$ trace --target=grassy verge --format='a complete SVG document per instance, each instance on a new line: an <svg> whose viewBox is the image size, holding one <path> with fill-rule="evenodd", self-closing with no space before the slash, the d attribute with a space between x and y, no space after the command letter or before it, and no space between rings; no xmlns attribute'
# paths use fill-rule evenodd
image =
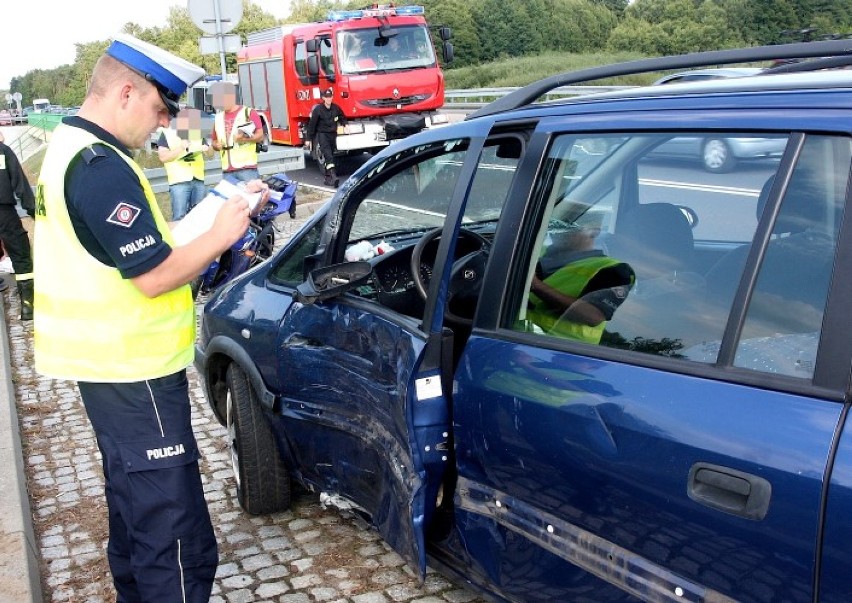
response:
<svg viewBox="0 0 852 603"><path fill-rule="evenodd" d="M487 63L445 71L446 89L466 89L522 86L558 73L646 58L642 55L635 53L604 53L582 54L548 52L538 55L503 59ZM627 76L602 80L594 83L600 85L647 85L659 78L662 73Z"/></svg>

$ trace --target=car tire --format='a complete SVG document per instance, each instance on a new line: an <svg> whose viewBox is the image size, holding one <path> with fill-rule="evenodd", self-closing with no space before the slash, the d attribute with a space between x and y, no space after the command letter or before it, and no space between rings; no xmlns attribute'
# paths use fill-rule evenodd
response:
<svg viewBox="0 0 852 603"><path fill-rule="evenodd" d="M326 171L325 168L325 158L320 148L319 142L319 138L315 137L312 142L311 149L311 156L317 164L321 175L325 176Z"/></svg>
<svg viewBox="0 0 852 603"><path fill-rule="evenodd" d="M707 171L717 173L723 173L732 170L736 163L736 158L734 157L730 147L724 139L720 138L708 138L703 143L701 156L704 167Z"/></svg>
<svg viewBox="0 0 852 603"><path fill-rule="evenodd" d="M237 485L238 502L245 511L253 515L268 514L288 509L291 501L290 473L280 456L271 428L264 416L256 395L246 374L239 366L232 364L227 371L226 427L231 460Z"/></svg>

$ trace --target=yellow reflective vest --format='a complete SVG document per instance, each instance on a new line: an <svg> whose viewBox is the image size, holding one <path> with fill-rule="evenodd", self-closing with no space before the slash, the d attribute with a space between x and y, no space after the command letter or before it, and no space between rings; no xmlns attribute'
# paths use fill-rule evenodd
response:
<svg viewBox="0 0 852 603"><path fill-rule="evenodd" d="M167 180L170 185L180 183L188 182L194 179L204 182L205 177L204 154L199 150L170 161L164 162L163 165L166 171ZM168 128L161 128L161 132L165 138L169 149L179 148L183 148L183 141L174 129ZM191 148L201 148L201 141L194 141L195 147L191 146Z"/></svg>
<svg viewBox="0 0 852 603"><path fill-rule="evenodd" d="M37 212L34 242L35 287L34 306L34 336L35 368L40 374L54 378L99 382L130 382L161 377L185 368L194 360L195 314L189 285L149 299L128 279L124 279L116 268L105 265L90 255L78 240L68 213L64 191L65 176L71 162L84 148L96 144L108 145L83 129L62 124L56 128L43 164L37 190ZM142 170L129 157L116 149L136 173L143 188L158 229L166 242L173 246L171 233Z"/></svg>
<svg viewBox="0 0 852 603"><path fill-rule="evenodd" d="M595 326L574 322L563 318L536 295L531 293L530 300L532 307L527 313L527 317L530 321L543 329L546 333L589 343L598 344L606 327L606 320ZM544 280L546 284L571 297L580 298L584 289L596 274L602 269L620 264L618 260L604 256L595 256L577 260L558 270Z"/></svg>
<svg viewBox="0 0 852 603"><path fill-rule="evenodd" d="M242 107L243 114L236 117L229 132L225 133L225 120L224 111L219 111L214 117L214 128L217 140L223 145L220 154L223 172L247 167L256 167L258 160L258 156L255 142L245 143L237 143L233 142L239 127L251 122L249 107Z"/></svg>

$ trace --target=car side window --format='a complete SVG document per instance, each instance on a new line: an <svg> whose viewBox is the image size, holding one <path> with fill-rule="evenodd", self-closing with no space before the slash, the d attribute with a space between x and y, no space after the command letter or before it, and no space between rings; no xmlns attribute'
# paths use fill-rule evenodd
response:
<svg viewBox="0 0 852 603"><path fill-rule="evenodd" d="M541 219L527 266L516 314L510 318L510 327L544 336L711 364L717 362L721 343L760 220L772 217L764 214L779 163L774 157L743 165L723 178L706 170L699 161L652 152L672 136L642 133L628 136L562 137L554 139L537 188ZM734 361L735 366L809 378L812 372L833 263L835 244L849 175L850 155L849 140L820 136L810 136L782 196L771 238L761 264ZM729 134L743 139L756 137L753 133L739 132Z"/></svg>
<svg viewBox="0 0 852 603"><path fill-rule="evenodd" d="M812 376L833 267L839 227L844 207L852 157L852 146L848 139L811 135L805 144L800 160L794 170L784 191L778 214L773 224L771 237L763 257L734 359L734 366L798 377L808 378ZM772 188L773 180L768 180L767 187Z"/></svg>
<svg viewBox="0 0 852 603"><path fill-rule="evenodd" d="M318 221L296 243L285 251L280 258L274 259L276 266L270 271L269 276L270 281L278 285L298 286L305 278L305 259L317 252L323 221Z"/></svg>
<svg viewBox="0 0 852 603"><path fill-rule="evenodd" d="M405 157L394 157L393 163L404 163L404 167L385 178L381 177L383 169L376 170L376 184L364 193L355 212L348 238L351 245L368 239L377 245L385 236L390 244L397 237L411 236L416 233L442 226L467 152L467 141L453 141L440 145L432 145L410 152L412 158L406 164Z"/></svg>

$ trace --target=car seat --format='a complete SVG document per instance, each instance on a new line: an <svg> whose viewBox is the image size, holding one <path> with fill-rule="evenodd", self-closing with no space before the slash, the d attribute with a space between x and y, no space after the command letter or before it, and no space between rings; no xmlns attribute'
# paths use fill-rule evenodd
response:
<svg viewBox="0 0 852 603"><path fill-rule="evenodd" d="M616 224L615 232L607 241L607 251L610 256L630 264L634 271L638 282L689 270L692 264L694 249L694 241L691 227L686 216L677 206L667 203L640 204L624 214Z"/></svg>
<svg viewBox="0 0 852 603"><path fill-rule="evenodd" d="M803 283L813 280L809 277L814 275L814 266L805 267L801 266L802 259L808 260L808 249L800 247L797 253L796 248L800 238L784 242L786 238L809 231L816 232L824 230L824 207L818 202L824 192L804 174L796 173L790 181L779 213L772 230L773 239L770 243L764 262L791 261L790 270L772 270L765 268L761 272L768 275L776 274L773 281L788 281L800 277ZM748 243L731 250L707 271L706 278L708 293L731 300L739 283L752 244ZM755 211L759 223L775 178L773 174L765 182L759 195ZM763 286L771 289L790 288L782 282L769 282L764 278ZM791 269L801 267L800 273L794 274Z"/></svg>
<svg viewBox="0 0 852 603"><path fill-rule="evenodd" d="M694 310L703 297L704 281L702 276L692 271L694 244L691 226L684 212L675 205L666 203L651 203L637 206L622 216L616 224L615 231L607 243L607 251L609 255L630 265L636 274L636 284L616 311L608 324L601 343L608 346L630 348L661 355L676 355L679 348L690 344L706 330L696 327Z"/></svg>
<svg viewBox="0 0 852 603"><path fill-rule="evenodd" d="M817 331L820 326L834 257L834 235L826 230L827 213L824 201L826 197L825 187L803 172L795 172L787 188L760 270L752 305L765 331L790 332ZM706 274L707 294L729 308L741 279L751 244L745 244L734 249L720 259ZM762 215L775 178L771 175L762 188L756 208L758 222Z"/></svg>

